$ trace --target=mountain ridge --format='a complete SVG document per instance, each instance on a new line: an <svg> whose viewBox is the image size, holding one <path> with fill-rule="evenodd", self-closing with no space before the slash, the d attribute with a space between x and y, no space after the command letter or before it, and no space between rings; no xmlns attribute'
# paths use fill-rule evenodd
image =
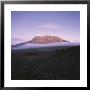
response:
<svg viewBox="0 0 90 90"><path fill-rule="evenodd" d="M35 44L47 44L61 42L70 42L66 40L65 40L60 37L56 36L45 35L43 36L36 36L32 39L29 41L28 41L14 45L11 46L13 47L17 47L28 43Z"/></svg>

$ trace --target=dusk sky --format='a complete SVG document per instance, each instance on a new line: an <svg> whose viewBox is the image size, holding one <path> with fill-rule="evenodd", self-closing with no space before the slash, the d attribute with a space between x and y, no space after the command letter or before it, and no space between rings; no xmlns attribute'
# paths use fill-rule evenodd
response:
<svg viewBox="0 0 90 90"><path fill-rule="evenodd" d="M11 31L12 39L12 43L15 43L19 41L26 41L30 40L34 37L40 35L38 36L49 35L53 35L58 36L64 39L71 41L79 41L80 39L80 12L78 11L12 11L11 14Z"/></svg>

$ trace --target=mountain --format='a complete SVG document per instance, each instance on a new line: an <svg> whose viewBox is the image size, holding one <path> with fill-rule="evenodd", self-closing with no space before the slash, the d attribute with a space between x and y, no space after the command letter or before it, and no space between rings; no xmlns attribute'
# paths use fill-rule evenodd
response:
<svg viewBox="0 0 90 90"><path fill-rule="evenodd" d="M63 42L67 42L67 41L59 37L55 36L51 36L45 35L47 36L38 36L34 37L31 41L30 39L30 43L37 44L46 44L50 43Z"/></svg>
<svg viewBox="0 0 90 90"><path fill-rule="evenodd" d="M61 42L70 42L68 41L56 36L52 36L46 35L44 36L35 36L32 40L21 43L14 45L12 45L12 47L16 47L21 46L25 44L31 43L32 44L47 44Z"/></svg>

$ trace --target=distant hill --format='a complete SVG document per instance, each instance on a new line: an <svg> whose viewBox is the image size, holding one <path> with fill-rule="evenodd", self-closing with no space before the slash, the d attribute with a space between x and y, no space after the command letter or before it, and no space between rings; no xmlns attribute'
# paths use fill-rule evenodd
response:
<svg viewBox="0 0 90 90"><path fill-rule="evenodd" d="M17 47L28 43L35 44L47 44L51 43L64 42L70 42L68 41L56 36L52 36L46 35L44 36L35 36L32 40L21 43L14 45L11 46L13 47Z"/></svg>

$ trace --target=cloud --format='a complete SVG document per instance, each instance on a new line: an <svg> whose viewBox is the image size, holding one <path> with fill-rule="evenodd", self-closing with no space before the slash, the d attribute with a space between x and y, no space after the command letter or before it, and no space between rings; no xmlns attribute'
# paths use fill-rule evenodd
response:
<svg viewBox="0 0 90 90"><path fill-rule="evenodd" d="M41 30L61 30L61 26L58 25L54 23L45 23L47 24L43 24L41 25L36 27L36 29Z"/></svg>
<svg viewBox="0 0 90 90"><path fill-rule="evenodd" d="M32 27L31 31L33 31L29 33L32 34L32 37L39 35L43 36L44 35L57 35L55 36L59 35L62 36L63 29L60 25L56 23L49 22L47 23L39 24L38 26L34 27ZM27 36L29 36L28 34Z"/></svg>
<svg viewBox="0 0 90 90"><path fill-rule="evenodd" d="M23 39L17 37L13 37L12 40L13 41L23 41Z"/></svg>

